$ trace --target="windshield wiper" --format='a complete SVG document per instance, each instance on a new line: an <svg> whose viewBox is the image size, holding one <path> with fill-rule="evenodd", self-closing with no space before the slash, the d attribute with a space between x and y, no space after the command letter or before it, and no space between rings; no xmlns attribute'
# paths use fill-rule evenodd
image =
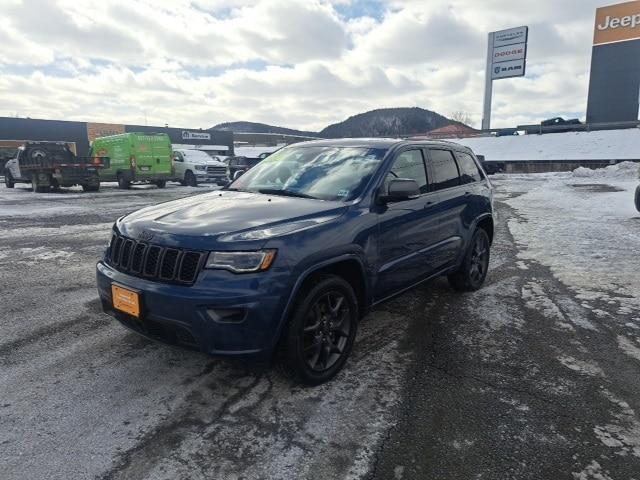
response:
<svg viewBox="0 0 640 480"><path fill-rule="evenodd" d="M310 195L304 193L281 189L259 189L258 192L264 194L277 195L293 197L312 199L318 199Z"/></svg>

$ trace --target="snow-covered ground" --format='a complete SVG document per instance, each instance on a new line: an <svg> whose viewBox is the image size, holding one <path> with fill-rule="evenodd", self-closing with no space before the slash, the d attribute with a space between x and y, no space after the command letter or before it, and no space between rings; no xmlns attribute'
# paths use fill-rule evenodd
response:
<svg viewBox="0 0 640 480"><path fill-rule="evenodd" d="M472 149L477 155L484 155L487 161L524 161L547 160L640 160L640 129L632 129L584 132L573 132L538 135L528 135L493 137L452 138L451 141L464 145Z"/></svg>
<svg viewBox="0 0 640 480"><path fill-rule="evenodd" d="M109 184L99 193L32 194L27 188L7 189L0 185L0 284L3 293L0 326L0 478L129 478L152 479L197 478L357 479L422 478L636 478L640 468L640 235L640 215L633 207L633 191L638 183L635 164L620 164L603 170L568 173L494 176L499 217L487 285L477 292L460 294L439 278L376 308L361 323L353 356L337 379L315 390L290 384L274 370L258 373L199 354L145 341L102 314L95 288L95 263L104 249L114 218L143 206L207 191L172 185L163 190L137 187L123 192Z"/></svg>
<svg viewBox="0 0 640 480"><path fill-rule="evenodd" d="M519 256L524 259L537 261L551 268L555 275L568 286L576 289L585 301L596 299L608 300L612 295L622 304L621 308L639 309L638 318L640 322L640 215L634 206L634 193L639 181L637 164L625 162L604 169L590 170L582 167L573 172L521 175L499 175L492 177L497 185L508 186L510 193L522 189L526 193L507 200L508 204L517 210L519 217L509 221L509 229L518 243L522 245Z"/></svg>

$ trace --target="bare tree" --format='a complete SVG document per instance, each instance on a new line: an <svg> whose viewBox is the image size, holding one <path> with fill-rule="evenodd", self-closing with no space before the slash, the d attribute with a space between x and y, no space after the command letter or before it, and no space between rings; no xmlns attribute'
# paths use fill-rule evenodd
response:
<svg viewBox="0 0 640 480"><path fill-rule="evenodd" d="M462 123L463 124L470 126L473 122L472 118L471 117L468 112L462 111L455 111L449 116L450 120Z"/></svg>

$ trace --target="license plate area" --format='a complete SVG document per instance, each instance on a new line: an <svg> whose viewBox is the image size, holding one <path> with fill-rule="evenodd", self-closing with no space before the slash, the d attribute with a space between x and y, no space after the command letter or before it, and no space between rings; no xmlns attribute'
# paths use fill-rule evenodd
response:
<svg viewBox="0 0 640 480"><path fill-rule="evenodd" d="M149 166L141 166L140 169L142 171L146 171L144 172L150 171L151 167Z"/></svg>
<svg viewBox="0 0 640 480"><path fill-rule="evenodd" d="M127 314L140 319L141 308L140 310L140 293L118 285L112 284L111 288L112 292L112 300L114 308Z"/></svg>

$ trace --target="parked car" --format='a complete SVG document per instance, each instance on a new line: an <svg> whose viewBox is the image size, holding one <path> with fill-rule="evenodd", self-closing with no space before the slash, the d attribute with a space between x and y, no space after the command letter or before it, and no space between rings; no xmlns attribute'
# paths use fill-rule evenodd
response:
<svg viewBox="0 0 640 480"><path fill-rule="evenodd" d="M262 154L267 155L261 158L259 157L254 158L242 156L238 156L230 157L228 161L227 175L230 180L234 180L255 166L270 154Z"/></svg>
<svg viewBox="0 0 640 480"><path fill-rule="evenodd" d="M494 229L492 186L471 150L450 142L367 139L347 139L297 143L276 152L223 190L148 207L118 219L113 226L111 243L97 266L97 283L103 309L129 328L147 337L219 355L263 361L275 358L291 376L307 384L319 384L332 378L344 365L352 349L359 320L372 307L434 277L446 274L452 287L465 292L481 288L487 274Z"/></svg>
<svg viewBox="0 0 640 480"><path fill-rule="evenodd" d="M165 187L167 181L173 179L172 164L172 147L168 135L161 133L126 133L117 135L98 138L93 142L88 156L108 157L110 161L110 167L100 171L100 181L117 181L120 189L129 189L132 183L152 183L161 188Z"/></svg>
<svg viewBox="0 0 640 480"><path fill-rule="evenodd" d="M173 153L173 161L174 179L184 185L195 187L200 183L215 183L219 185L226 185L229 181L227 174L227 165L216 157L213 157L203 151L192 149L176 149Z"/></svg>
<svg viewBox="0 0 640 480"><path fill-rule="evenodd" d="M31 183L34 192L42 193L54 189L76 185L81 185L84 191L94 192L99 190L99 181L98 170L108 166L108 159L97 157L77 157L64 142L29 141L19 147L15 157L7 162L5 166L4 177L6 188L13 188L16 183Z"/></svg>

